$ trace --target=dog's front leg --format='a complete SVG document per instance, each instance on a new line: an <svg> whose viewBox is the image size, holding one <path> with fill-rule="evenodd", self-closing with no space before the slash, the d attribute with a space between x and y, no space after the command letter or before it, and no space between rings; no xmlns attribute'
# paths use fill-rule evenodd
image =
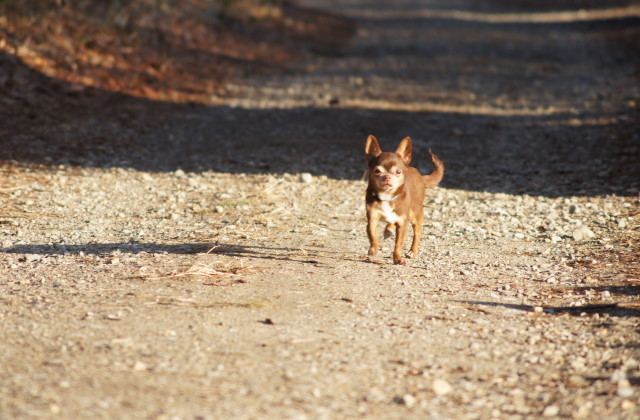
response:
<svg viewBox="0 0 640 420"><path fill-rule="evenodd" d="M379 245L377 235L377 226L380 219L380 213L371 211L367 215L368 219L367 228L367 233L369 240L370 244L370 248L368 252L369 255L375 255L379 249Z"/></svg>
<svg viewBox="0 0 640 420"><path fill-rule="evenodd" d="M394 247L393 256L394 264L405 265L406 263L402 256L402 250L405 239L407 232L407 228L408 224L406 220L402 220L397 223L395 249Z"/></svg>
<svg viewBox="0 0 640 420"><path fill-rule="evenodd" d="M418 255L421 236L422 230L422 222L421 218L416 218L418 220L412 221L412 225L414 234L412 243L411 250L408 256L410 258L416 258Z"/></svg>

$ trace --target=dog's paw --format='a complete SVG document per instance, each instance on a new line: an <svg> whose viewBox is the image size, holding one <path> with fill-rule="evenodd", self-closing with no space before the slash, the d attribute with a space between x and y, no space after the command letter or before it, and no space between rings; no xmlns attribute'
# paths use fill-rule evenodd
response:
<svg viewBox="0 0 640 420"><path fill-rule="evenodd" d="M395 258L394 256L394 264L399 265L406 265L406 261L404 259L400 258Z"/></svg>
<svg viewBox="0 0 640 420"><path fill-rule="evenodd" d="M372 256L376 254L378 251L378 247L370 247L368 253L368 255Z"/></svg>
<svg viewBox="0 0 640 420"><path fill-rule="evenodd" d="M394 250L393 257L394 264L399 265L406 265L406 263L404 259L402 257L400 252L395 252Z"/></svg>
<svg viewBox="0 0 640 420"><path fill-rule="evenodd" d="M417 257L419 254L419 252L410 251L406 254L406 258L412 259Z"/></svg>

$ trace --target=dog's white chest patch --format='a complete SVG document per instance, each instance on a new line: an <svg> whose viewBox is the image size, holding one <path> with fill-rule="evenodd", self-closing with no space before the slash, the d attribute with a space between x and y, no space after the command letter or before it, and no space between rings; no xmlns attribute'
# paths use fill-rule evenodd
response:
<svg viewBox="0 0 640 420"><path fill-rule="evenodd" d="M393 209L389 203L390 202L382 202L380 207L380 211L383 217L387 223L394 224L400 221L401 217L396 214L393 210Z"/></svg>

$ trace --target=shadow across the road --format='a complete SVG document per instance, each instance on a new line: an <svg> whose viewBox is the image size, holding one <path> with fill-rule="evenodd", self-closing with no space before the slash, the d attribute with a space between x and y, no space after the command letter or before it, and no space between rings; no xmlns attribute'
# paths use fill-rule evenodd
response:
<svg viewBox="0 0 640 420"><path fill-rule="evenodd" d="M41 101L25 98L21 104L27 112L0 112L0 162L10 165L43 165L47 167L120 168L149 172L204 171L251 174L307 172L341 179L359 179L364 171L363 144L368 134L376 134L386 150L393 149L404 135L414 138L414 164L424 172L432 170L426 153L429 147L444 161L448 171L442 186L449 188L553 197L570 196L637 195L640 190L640 145L637 98L617 95L621 103L608 103L606 109L598 109L602 87L615 82L617 67L628 73L640 68L640 26L637 18L551 23L532 32L529 24L491 24L452 19L422 18L415 22L393 17L378 23L355 19L361 25L386 25L401 32L408 26L433 32L434 37L419 42L410 40L378 46L374 43L345 50L346 55L360 55L364 62L378 63L369 68L342 75L344 67L332 66L326 76L338 80L361 77L363 98L331 97L326 103L309 106L228 106L154 101L91 88L81 89L32 69L7 52L0 52L0 70L9 68L14 76L4 80L5 87L22 79L33 85L36 93L56 100ZM434 93L421 103L367 83L388 78L415 79L417 88ZM582 55L583 62L573 62L562 54L572 48L562 44L584 38L595 48L604 40L612 53L597 67L598 56ZM429 57L419 69L408 66L403 73L390 73L382 61L412 62L412 57ZM531 44L540 31L545 32L545 42ZM267 78L237 82L260 85ZM549 101L559 97L569 108ZM583 74L584 68L594 69L594 74Z"/></svg>
<svg viewBox="0 0 640 420"><path fill-rule="evenodd" d="M8 253L30 255L76 255L80 254L89 255L106 255L122 253L133 254L138 254L144 252L158 254L166 253L169 254L194 254L205 253L213 247L213 244L203 243L187 243L165 244L130 242L123 242L119 243L55 244L32 244L16 245L4 248L0 248L0 253Z"/></svg>
<svg viewBox="0 0 640 420"><path fill-rule="evenodd" d="M11 254L19 254L21 262L40 261L32 256L77 255L91 255L104 256L124 254L138 254L142 253L157 254L180 254L185 255L202 254L221 255L233 257L279 261L289 261L323 267L326 263L314 258L314 256L323 257L327 252L306 251L296 248L290 248L259 246L248 246L232 244L208 243L188 243L162 244L147 242L122 242L118 243L57 244L33 244L15 245L10 247L0 248L0 253ZM335 259L335 254L330 256Z"/></svg>
<svg viewBox="0 0 640 420"><path fill-rule="evenodd" d="M607 291L611 293L611 294L629 296L640 296L640 285L605 285L601 286L584 286L575 288L576 292L580 293L584 293L590 291L604 292Z"/></svg>
<svg viewBox="0 0 640 420"><path fill-rule="evenodd" d="M526 312L537 312L543 314L554 315L569 314L575 316L580 316L583 314L605 314L616 317L640 317L640 307L628 305L621 303L613 303L591 304L571 306L554 306L542 305L538 306L521 304L515 304L499 302L481 301L458 301L461 303L476 306L498 307Z"/></svg>

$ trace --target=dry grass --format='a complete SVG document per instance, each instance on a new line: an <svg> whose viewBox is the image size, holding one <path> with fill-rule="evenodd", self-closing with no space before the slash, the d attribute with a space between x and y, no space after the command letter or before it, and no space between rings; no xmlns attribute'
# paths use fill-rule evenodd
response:
<svg viewBox="0 0 640 420"><path fill-rule="evenodd" d="M269 306L269 303L261 301L237 302L230 302L226 301L218 302L199 302L190 298L186 298L166 296L158 296L154 301L145 303L149 305L185 306L200 308L214 308L225 307L248 308L265 307Z"/></svg>
<svg viewBox="0 0 640 420"><path fill-rule="evenodd" d="M175 271L169 274L158 276L144 276L144 280L153 280L174 279L183 278L191 280L198 279L217 279L235 277L252 272L257 271L260 267L234 262L225 262L221 260L214 260L212 261L198 261L183 271ZM203 256L208 256L219 246L214 246L206 252Z"/></svg>

